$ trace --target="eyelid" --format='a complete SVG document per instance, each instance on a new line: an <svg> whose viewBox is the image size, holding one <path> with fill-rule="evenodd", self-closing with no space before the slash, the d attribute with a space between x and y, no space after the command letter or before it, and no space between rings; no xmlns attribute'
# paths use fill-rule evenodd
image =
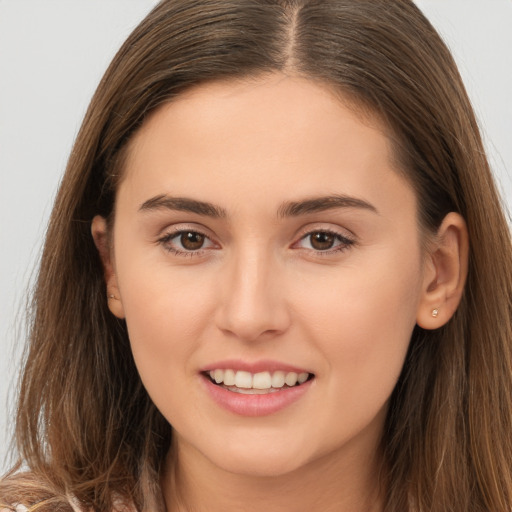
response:
<svg viewBox="0 0 512 512"><path fill-rule="evenodd" d="M170 226L163 230L156 240L157 244L162 246L166 251L182 256L193 256L200 255L206 251L214 248L218 248L219 244L214 239L211 235L207 234L208 230L201 227L196 224L183 223ZM174 247L170 246L170 241L184 233L196 233L202 236L210 242L210 246L201 248L196 250L188 250L184 248Z"/></svg>
<svg viewBox="0 0 512 512"><path fill-rule="evenodd" d="M347 240L349 240L355 243L358 240L355 234L347 228L336 225L329 223L314 222L300 228L296 233L295 237L297 240L301 239L310 234L320 232L329 233Z"/></svg>
<svg viewBox="0 0 512 512"><path fill-rule="evenodd" d="M343 251L356 244L357 240L354 234L346 228L327 226L319 224L314 225L309 225L301 229L296 236L296 241L292 244L292 248L300 249L314 253L316 255L327 255ZM326 233L332 235L338 239L341 243L329 249L322 250L311 248L296 247L299 243L315 233Z"/></svg>
<svg viewBox="0 0 512 512"><path fill-rule="evenodd" d="M220 245L213 236L209 234L210 230L200 225L192 223L183 223L169 226L163 230L156 240L157 244L163 246L164 249L177 255L194 256L199 255L214 248L219 249ZM345 250L357 243L355 235L349 230L345 228L329 225L315 224L305 226L298 231L295 237L295 242L292 243L291 248L300 249L311 252L317 255L328 255ZM172 239L177 237L182 234L188 232L197 233L209 241L210 245L207 247L202 247L196 250L181 249L178 247L171 247L169 244ZM298 244L309 236L316 233L326 233L334 236L340 242L332 248L323 250L319 249L298 247Z"/></svg>

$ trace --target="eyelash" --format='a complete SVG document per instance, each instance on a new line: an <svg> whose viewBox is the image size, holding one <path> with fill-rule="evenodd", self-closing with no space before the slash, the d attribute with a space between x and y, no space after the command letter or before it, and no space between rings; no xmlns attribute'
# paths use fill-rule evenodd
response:
<svg viewBox="0 0 512 512"><path fill-rule="evenodd" d="M329 256L337 253L341 253L348 249L355 244L355 240L343 235L333 230L325 229L315 229L317 230L312 230L302 235L300 239L293 244L295 245L307 239L313 235L318 234L330 235L334 237L334 241L340 244L332 248L323 250L307 249L305 250L310 250L314 252L316 256Z"/></svg>
<svg viewBox="0 0 512 512"><path fill-rule="evenodd" d="M188 257L201 256L208 248L201 248L197 250L182 250L174 247L169 243L174 239L180 237L186 234L200 235L214 244L208 236L201 231L189 229L182 229L167 234L156 241L167 251L177 256ZM319 256L328 256L336 253L340 253L348 249L355 244L355 240L342 235L335 231L327 229L318 229L304 233L298 241L294 243L292 247L315 234L325 234L333 236L338 245L332 248L323 250L307 249L304 250L312 251Z"/></svg>
<svg viewBox="0 0 512 512"><path fill-rule="evenodd" d="M195 251L189 250L182 250L174 247L169 243L174 239L182 236L185 234L190 234L199 235L203 237L211 242L211 239L207 235L200 231L195 229L182 229L166 234L161 238L156 241L161 244L166 251L173 254L177 256L188 257L199 256L208 249L201 248Z"/></svg>

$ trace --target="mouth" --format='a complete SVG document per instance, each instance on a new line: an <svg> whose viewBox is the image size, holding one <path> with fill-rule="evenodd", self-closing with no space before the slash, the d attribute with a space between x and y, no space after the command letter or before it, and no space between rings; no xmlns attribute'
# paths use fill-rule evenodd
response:
<svg viewBox="0 0 512 512"><path fill-rule="evenodd" d="M276 393L292 388L300 387L305 383L310 381L314 378L314 374L305 372L300 373L291 371L264 371L256 373L245 371L229 369L214 369L203 372L204 376L217 386L229 391L236 393L250 395L258 395Z"/></svg>

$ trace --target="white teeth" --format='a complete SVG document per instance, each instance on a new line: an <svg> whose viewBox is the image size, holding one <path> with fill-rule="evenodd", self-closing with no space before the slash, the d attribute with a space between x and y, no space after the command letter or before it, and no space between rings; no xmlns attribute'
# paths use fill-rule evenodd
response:
<svg viewBox="0 0 512 512"><path fill-rule="evenodd" d="M300 373L298 376L298 381L300 384L304 383L308 379L309 375L308 373Z"/></svg>
<svg viewBox="0 0 512 512"><path fill-rule="evenodd" d="M285 378L285 383L289 386L293 386L297 383L298 375L297 373L293 372L288 372Z"/></svg>
<svg viewBox="0 0 512 512"><path fill-rule="evenodd" d="M224 372L222 370L218 369L217 368L214 372L214 378L215 382L219 384L219 383L223 382L224 374L223 376Z"/></svg>
<svg viewBox="0 0 512 512"><path fill-rule="evenodd" d="M254 374L252 387L256 389L268 389L272 387L271 384L271 376L269 372L260 372L262 373L258 373Z"/></svg>
<svg viewBox="0 0 512 512"><path fill-rule="evenodd" d="M272 377L271 384L273 388L281 388L284 386L285 382L285 373L282 371L277 371L273 373Z"/></svg>
<svg viewBox="0 0 512 512"><path fill-rule="evenodd" d="M225 386L234 386L235 384L235 375L236 375L234 371L230 369L228 369L224 371L224 379L223 381Z"/></svg>
<svg viewBox="0 0 512 512"><path fill-rule="evenodd" d="M248 389L252 388L252 374L248 372L242 371L238 371L235 375L235 386L239 388L243 388Z"/></svg>
<svg viewBox="0 0 512 512"><path fill-rule="evenodd" d="M301 373L278 371L272 372L266 371L253 374L246 371L235 371L231 369L216 369L209 372L210 378L218 384L222 384L225 386L234 387L242 389L254 389L258 390L277 389L287 386L292 387L298 384L302 384L307 381L309 377L309 373L305 372Z"/></svg>

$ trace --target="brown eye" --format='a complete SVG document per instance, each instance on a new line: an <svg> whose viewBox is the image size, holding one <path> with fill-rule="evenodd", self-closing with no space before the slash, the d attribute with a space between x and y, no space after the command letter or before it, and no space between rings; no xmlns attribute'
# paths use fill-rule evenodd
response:
<svg viewBox="0 0 512 512"><path fill-rule="evenodd" d="M314 253L327 255L335 253L339 253L349 248L355 244L354 240L338 233L327 230L323 231L319 230L320 231L311 231L303 236L294 246L295 248L306 249Z"/></svg>
<svg viewBox="0 0 512 512"><path fill-rule="evenodd" d="M194 251L201 249L203 247L205 240L205 236L199 233L195 232L183 232L180 236L180 242L183 248L187 250Z"/></svg>
<svg viewBox="0 0 512 512"><path fill-rule="evenodd" d="M309 235L310 239L310 243L312 248L320 251L325 250L331 249L333 247L336 240L336 236L330 233L326 232L316 232Z"/></svg>
<svg viewBox="0 0 512 512"><path fill-rule="evenodd" d="M183 229L165 235L157 241L166 251L178 256L197 256L202 254L206 250L218 249L219 247L206 235L201 232Z"/></svg>

